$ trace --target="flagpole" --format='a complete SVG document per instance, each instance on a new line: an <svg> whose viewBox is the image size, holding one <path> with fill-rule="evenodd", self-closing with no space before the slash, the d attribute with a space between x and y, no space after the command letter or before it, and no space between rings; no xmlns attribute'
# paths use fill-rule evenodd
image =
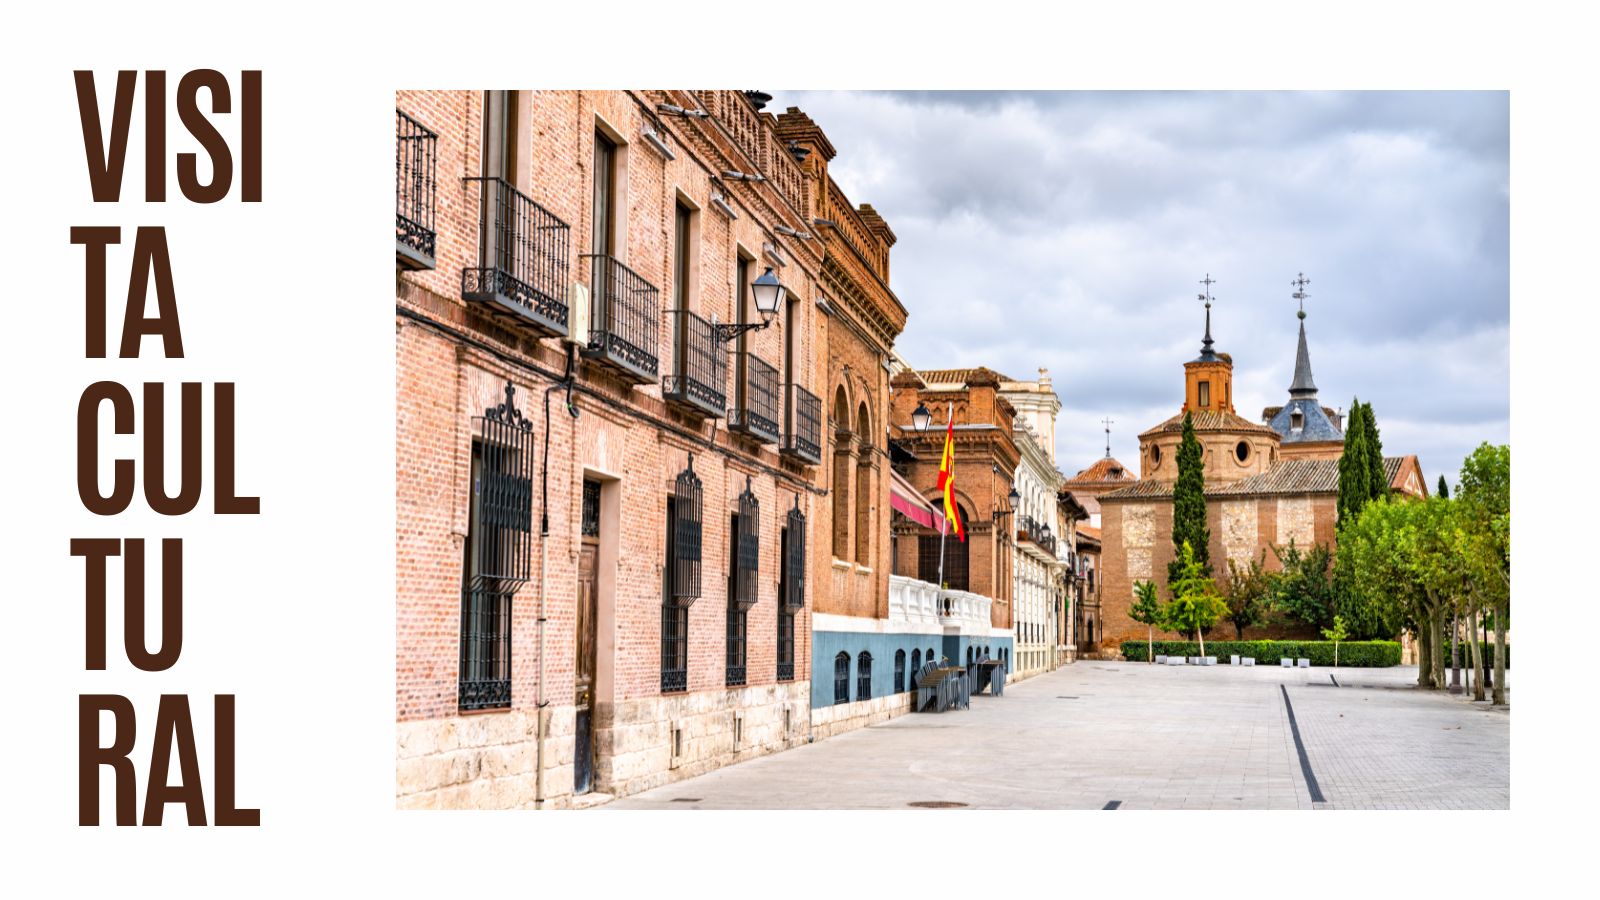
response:
<svg viewBox="0 0 1600 900"><path fill-rule="evenodd" d="M942 595L944 584L943 578L945 555L945 540L949 525L948 520L944 518L941 522L941 534L939 568L939 582L938 587ZM953 402L948 406L947 431L953 420ZM953 478L953 447L952 450L952 458L950 462L951 469L950 473Z"/></svg>

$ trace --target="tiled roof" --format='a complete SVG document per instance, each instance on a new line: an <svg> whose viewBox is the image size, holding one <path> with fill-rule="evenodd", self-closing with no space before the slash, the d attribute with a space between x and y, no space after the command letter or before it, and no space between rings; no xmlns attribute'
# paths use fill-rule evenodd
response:
<svg viewBox="0 0 1600 900"><path fill-rule="evenodd" d="M916 371L927 384L962 384L999 382L1012 380L1004 375L985 367L956 369L921 369Z"/></svg>
<svg viewBox="0 0 1600 900"><path fill-rule="evenodd" d="M1206 488L1206 497L1263 496L1289 494L1337 493L1339 478L1337 459L1290 459L1278 461L1266 472L1234 482ZM1109 501L1171 498L1174 482L1145 480L1103 495L1101 501ZM1407 457L1384 457L1385 475L1392 485L1400 476Z"/></svg>
<svg viewBox="0 0 1600 900"><path fill-rule="evenodd" d="M1065 481L1065 485L1070 486L1075 484L1113 482L1132 482L1136 480L1136 476L1132 475L1128 468L1114 458L1107 457L1098 460L1093 464ZM1110 473L1112 469L1118 469L1122 472L1120 476L1114 476Z"/></svg>
<svg viewBox="0 0 1600 900"><path fill-rule="evenodd" d="M1079 525L1077 529L1077 534L1079 538L1092 540L1097 542L1102 539L1102 532L1101 528L1087 525Z"/></svg>
<svg viewBox="0 0 1600 900"><path fill-rule="evenodd" d="M1217 432L1215 431L1277 434L1271 428L1255 423L1235 414L1217 410L1196 410L1191 413L1195 430L1199 432ZM1140 437L1166 432L1180 432L1182 428L1185 414L1181 412L1162 423L1142 433Z"/></svg>

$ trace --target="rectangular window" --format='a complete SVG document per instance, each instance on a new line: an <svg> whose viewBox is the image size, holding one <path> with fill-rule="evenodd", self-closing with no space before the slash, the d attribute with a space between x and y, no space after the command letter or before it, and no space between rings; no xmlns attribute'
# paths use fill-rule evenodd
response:
<svg viewBox="0 0 1600 900"><path fill-rule="evenodd" d="M731 517L728 596L726 628L726 686L737 686L746 684L747 606L740 602L741 563L741 517L736 514Z"/></svg>
<svg viewBox="0 0 1600 900"><path fill-rule="evenodd" d="M1198 382L1198 406L1203 409L1210 408L1210 388L1209 381L1202 380Z"/></svg>
<svg viewBox="0 0 1600 900"><path fill-rule="evenodd" d="M777 648L776 679L781 682L794 680L794 615L788 599L794 594L792 567L790 562L793 552L791 528L783 528L780 533L780 558L785 562L780 567L779 595L781 599L777 606Z"/></svg>
<svg viewBox="0 0 1600 900"><path fill-rule="evenodd" d="M596 130L594 138L594 186L591 252L597 255L614 256L616 145L603 132Z"/></svg>
<svg viewBox="0 0 1600 900"><path fill-rule="evenodd" d="M669 496L666 507L666 547L663 583L663 595L661 633L661 692L666 693L684 691L687 685L687 623L688 607L676 596L685 574L678 534L682 529L679 519L678 499Z"/></svg>
<svg viewBox="0 0 1600 900"><path fill-rule="evenodd" d="M675 228L673 274L673 309L690 309L689 283L690 271L692 224L693 211L679 201L675 208Z"/></svg>

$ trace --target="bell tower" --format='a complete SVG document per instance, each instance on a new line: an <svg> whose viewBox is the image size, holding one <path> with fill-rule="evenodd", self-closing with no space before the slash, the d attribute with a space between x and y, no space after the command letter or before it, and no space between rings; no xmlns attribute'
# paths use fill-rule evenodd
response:
<svg viewBox="0 0 1600 900"><path fill-rule="evenodd" d="M1210 311L1214 299L1210 293L1210 285L1218 283L1208 275L1201 281L1206 291L1196 296L1205 306L1205 332L1199 357L1185 364L1185 400L1182 412L1209 411L1235 413L1231 392L1232 374L1232 360L1230 354L1214 352L1210 326Z"/></svg>

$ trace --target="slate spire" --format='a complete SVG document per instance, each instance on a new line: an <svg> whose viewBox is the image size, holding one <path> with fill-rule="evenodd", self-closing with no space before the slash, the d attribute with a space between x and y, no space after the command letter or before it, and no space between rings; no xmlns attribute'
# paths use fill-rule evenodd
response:
<svg viewBox="0 0 1600 900"><path fill-rule="evenodd" d="M1300 321L1297 353L1293 380L1289 390L1291 398L1313 400L1317 397L1317 389L1313 379L1309 358L1304 321L1306 316L1303 306L1304 299L1310 295L1304 291L1304 286L1311 282L1302 273L1293 283L1298 289L1292 296L1300 302L1300 308L1296 314Z"/></svg>

